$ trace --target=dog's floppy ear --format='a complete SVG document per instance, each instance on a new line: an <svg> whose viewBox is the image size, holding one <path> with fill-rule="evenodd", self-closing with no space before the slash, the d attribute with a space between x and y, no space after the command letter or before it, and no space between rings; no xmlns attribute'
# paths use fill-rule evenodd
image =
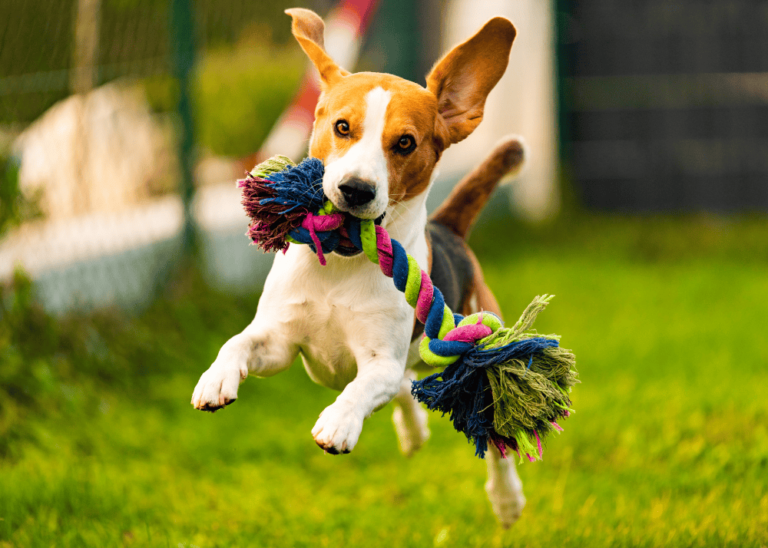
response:
<svg viewBox="0 0 768 548"><path fill-rule="evenodd" d="M508 64L510 50L516 34L515 26L507 19L502 17L495 17L486 23L473 37L454 48L438 62L427 77L427 88L438 98L438 110L444 120L450 134L450 143L457 143L470 135L482 120L485 102L488 95L503 75Z"/></svg>
<svg viewBox="0 0 768 548"><path fill-rule="evenodd" d="M292 8L284 11L292 17L292 33L306 54L317 69L324 85L330 85L349 74L339 67L327 53L324 48L324 22L317 14L310 10L302 8Z"/></svg>

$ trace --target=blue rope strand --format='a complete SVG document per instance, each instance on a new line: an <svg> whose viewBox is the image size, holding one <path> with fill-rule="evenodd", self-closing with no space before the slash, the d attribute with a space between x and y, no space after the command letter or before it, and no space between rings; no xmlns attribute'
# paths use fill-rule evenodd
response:
<svg viewBox="0 0 768 548"><path fill-rule="evenodd" d="M350 218L349 223L347 229L350 239L355 247L362 250L361 229L361 224L359 220L354 218Z"/></svg>
<svg viewBox="0 0 768 548"><path fill-rule="evenodd" d="M429 341L429 349L435 354L439 356L449 357L454 356L461 355L475 347L474 343L459 341L445 341L438 338L434 338Z"/></svg>
<svg viewBox="0 0 768 548"><path fill-rule="evenodd" d="M404 292L406 287L409 267L408 266L408 258L406 252L400 243L393 239L391 240L393 251L393 280L396 287L399 291Z"/></svg>
<svg viewBox="0 0 768 548"><path fill-rule="evenodd" d="M438 337L443 318L445 305L444 298L440 290L434 285L433 292L433 300L431 308L428 314L427 320L425 324L425 334L431 339L437 339Z"/></svg>

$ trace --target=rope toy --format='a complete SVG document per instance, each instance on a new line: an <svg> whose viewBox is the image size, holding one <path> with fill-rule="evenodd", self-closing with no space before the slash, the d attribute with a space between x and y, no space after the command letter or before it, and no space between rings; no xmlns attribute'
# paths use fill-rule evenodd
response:
<svg viewBox="0 0 768 548"><path fill-rule="evenodd" d="M350 242L380 268L384 275L391 277L424 326L424 334L419 347L422 360L429 365L444 370L412 383L412 394L429 408L449 415L454 427L474 443L476 455L483 459L490 441L505 458L510 450L533 461L543 458L542 441L551 431L563 431L557 421L571 414L569 392L578 379L573 352L560 347L558 335L541 335L530 329L536 318L553 296L537 296L513 327L505 328L500 318L488 311L465 316L453 313L445 303L442 293L397 240L393 240L377 220L360 219L339 211L323 194L322 183L324 168L320 160L310 158L297 165L284 156L276 156L260 164L238 184L243 193L242 203L252 221L247 234L254 243L266 251L286 251L291 243L310 245L322 265L327 264L324 255L333 251L342 242Z"/></svg>

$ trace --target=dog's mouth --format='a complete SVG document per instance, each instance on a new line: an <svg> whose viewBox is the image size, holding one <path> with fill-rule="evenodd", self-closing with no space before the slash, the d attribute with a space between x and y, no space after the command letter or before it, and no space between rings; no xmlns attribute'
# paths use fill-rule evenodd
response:
<svg viewBox="0 0 768 548"><path fill-rule="evenodd" d="M363 251L356 247L350 238L347 230L346 225L339 228L340 238L339 242L333 252L344 257L351 257L359 254ZM380 225L386 214L384 213L373 221L376 225Z"/></svg>
<svg viewBox="0 0 768 548"><path fill-rule="evenodd" d="M362 252L361 250L355 247L353 243L349 237L349 235L345 227L342 227L340 230L341 237L337 246L334 250L334 252L341 256L348 257L354 256Z"/></svg>

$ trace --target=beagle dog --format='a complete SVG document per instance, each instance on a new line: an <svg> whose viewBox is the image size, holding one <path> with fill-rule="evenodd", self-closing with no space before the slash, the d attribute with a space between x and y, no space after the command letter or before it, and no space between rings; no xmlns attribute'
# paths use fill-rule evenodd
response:
<svg viewBox="0 0 768 548"><path fill-rule="evenodd" d="M521 142L513 137L502 142L485 163L464 179L428 221L425 202L443 150L469 136L482 120L486 98L505 71L516 31L509 19L493 17L476 34L443 57L428 74L426 88L392 75L375 73L351 74L338 66L323 48L324 21L311 10L296 8L285 11L292 17L292 33L319 73L321 87L309 149L311 156L324 161L323 192L339 209L360 218L375 219L383 216L382 224L429 273L451 308L464 314L485 310L500 314L496 300L484 282L480 266L465 242L470 227L502 176L521 167L524 154ZM391 401L395 402L394 420L402 451L410 456L428 438L426 411L411 397L410 386L419 365L418 339L423 327L415 321L415 312L379 268L349 242L342 242L322 267L308 246L291 245L285 254L276 254L253 322L224 344L212 366L201 376L191 400L196 409L214 411L236 401L238 386L247 376L268 377L287 369L299 354L311 379L340 393L333 404L324 409L311 432L317 445L330 454L349 453L356 445L367 417ZM525 501L513 461L501 457L491 445L487 457L489 477L486 489L495 512L503 526L510 526L519 516Z"/></svg>

